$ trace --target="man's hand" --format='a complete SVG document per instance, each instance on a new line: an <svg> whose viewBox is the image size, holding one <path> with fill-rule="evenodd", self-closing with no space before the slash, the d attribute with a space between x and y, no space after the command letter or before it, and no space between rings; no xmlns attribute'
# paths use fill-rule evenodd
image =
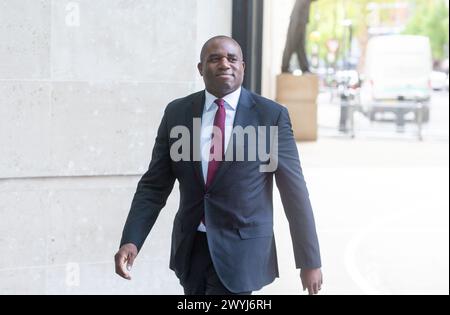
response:
<svg viewBox="0 0 450 315"><path fill-rule="evenodd" d="M115 270L118 275L128 280L131 280L131 277L129 273L132 267L134 261L137 256L138 252L137 248L133 243L128 243L121 246L119 250L115 256Z"/></svg>
<svg viewBox="0 0 450 315"><path fill-rule="evenodd" d="M318 291L322 289L321 288L323 282L322 273L320 268L316 268L318 269L301 269L301 271L300 275L302 283L303 288L304 292L307 288L308 290L309 295L318 294Z"/></svg>

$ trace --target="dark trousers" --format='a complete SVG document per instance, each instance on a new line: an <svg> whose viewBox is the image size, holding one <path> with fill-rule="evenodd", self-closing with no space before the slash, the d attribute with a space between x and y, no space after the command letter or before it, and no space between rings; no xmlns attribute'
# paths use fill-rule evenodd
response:
<svg viewBox="0 0 450 315"><path fill-rule="evenodd" d="M234 293L230 291L223 285L216 272L209 252L206 233L197 231L191 255L190 270L187 279L184 284L184 291L185 295L249 295L253 292L246 292Z"/></svg>

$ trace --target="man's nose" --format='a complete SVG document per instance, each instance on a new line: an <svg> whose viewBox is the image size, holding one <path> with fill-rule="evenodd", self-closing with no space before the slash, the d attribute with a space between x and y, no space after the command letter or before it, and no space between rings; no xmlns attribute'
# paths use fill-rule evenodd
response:
<svg viewBox="0 0 450 315"><path fill-rule="evenodd" d="M226 69L230 68L230 65L227 57L222 57L219 62L219 67L222 69Z"/></svg>

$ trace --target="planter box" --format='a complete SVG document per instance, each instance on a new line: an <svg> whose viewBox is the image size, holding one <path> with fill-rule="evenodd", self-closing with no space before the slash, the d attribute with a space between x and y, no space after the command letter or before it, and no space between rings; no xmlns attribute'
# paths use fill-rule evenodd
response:
<svg viewBox="0 0 450 315"><path fill-rule="evenodd" d="M319 89L318 78L316 75L308 74L300 76L295 76L291 74L282 73L277 78L277 102L287 107L290 115L294 136L297 141L317 141L317 102L316 102Z"/></svg>

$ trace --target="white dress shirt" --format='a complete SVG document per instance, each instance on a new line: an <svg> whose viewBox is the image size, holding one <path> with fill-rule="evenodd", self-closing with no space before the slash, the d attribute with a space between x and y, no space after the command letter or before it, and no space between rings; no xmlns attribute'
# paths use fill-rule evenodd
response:
<svg viewBox="0 0 450 315"><path fill-rule="evenodd" d="M214 102L217 98L205 89L205 99L204 108L201 121L201 135L200 144L202 169L204 181L206 184L209 160L211 141L211 136L214 124L214 120L218 107L216 103ZM241 90L241 86L237 90L223 97L225 110L226 111L225 124L224 149L226 152L232 131L236 112ZM206 228L204 224L200 223L198 231L206 232Z"/></svg>

